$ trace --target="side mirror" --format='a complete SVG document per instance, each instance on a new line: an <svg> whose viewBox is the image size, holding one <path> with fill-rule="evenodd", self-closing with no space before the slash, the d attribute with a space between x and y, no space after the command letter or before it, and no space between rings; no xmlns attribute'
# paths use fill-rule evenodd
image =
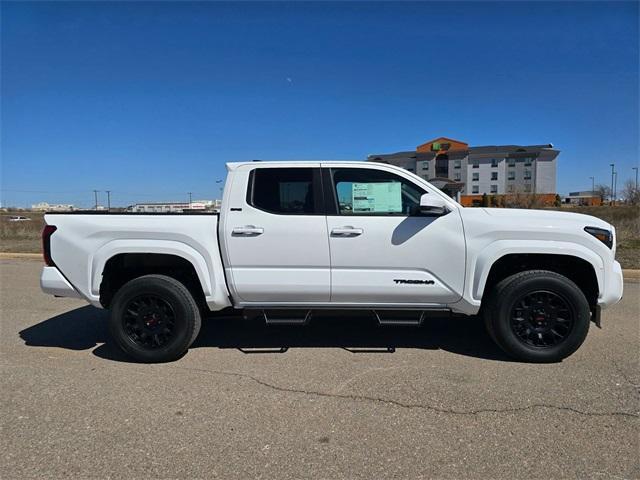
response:
<svg viewBox="0 0 640 480"><path fill-rule="evenodd" d="M427 194L422 195L420 199L420 210L422 214L437 215L442 215L448 212L447 204L444 200L437 196L432 194Z"/></svg>

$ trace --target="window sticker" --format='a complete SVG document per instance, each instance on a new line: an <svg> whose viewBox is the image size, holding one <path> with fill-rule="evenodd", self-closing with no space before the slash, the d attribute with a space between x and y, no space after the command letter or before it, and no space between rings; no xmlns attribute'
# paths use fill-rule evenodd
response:
<svg viewBox="0 0 640 480"><path fill-rule="evenodd" d="M402 203L401 182L382 182L378 183L352 183L352 207L354 213L361 212L372 212L393 213L402 212Z"/></svg>

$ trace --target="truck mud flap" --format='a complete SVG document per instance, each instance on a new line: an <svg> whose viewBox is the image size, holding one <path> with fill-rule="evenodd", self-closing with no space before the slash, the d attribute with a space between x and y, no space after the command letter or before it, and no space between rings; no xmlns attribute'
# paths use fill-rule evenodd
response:
<svg viewBox="0 0 640 480"><path fill-rule="evenodd" d="M595 305L592 311L591 320L591 321L595 323L595 324L598 328L602 329L601 320L601 308L599 305Z"/></svg>

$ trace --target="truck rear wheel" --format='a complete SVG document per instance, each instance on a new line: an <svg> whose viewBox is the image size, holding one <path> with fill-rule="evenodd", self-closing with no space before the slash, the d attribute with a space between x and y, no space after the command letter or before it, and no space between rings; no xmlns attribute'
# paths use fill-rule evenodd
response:
<svg viewBox="0 0 640 480"><path fill-rule="evenodd" d="M498 283L491 293L483 314L486 326L490 335L503 351L516 359L529 362L547 363L560 361L575 352L585 340L589 328L590 318L590 309L586 297L576 284L566 277L551 271L533 270L523 272L510 276Z"/></svg>
<svg viewBox="0 0 640 480"><path fill-rule="evenodd" d="M140 362L151 363L171 361L181 357L197 337L201 324L200 309L189 291L179 280L163 275L146 275L129 281L118 290L112 302L109 329L114 340L127 355Z"/></svg>

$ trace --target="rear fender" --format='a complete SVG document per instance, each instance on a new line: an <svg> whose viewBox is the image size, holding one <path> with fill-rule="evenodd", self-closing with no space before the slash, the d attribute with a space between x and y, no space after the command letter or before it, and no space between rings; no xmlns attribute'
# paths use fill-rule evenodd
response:
<svg viewBox="0 0 640 480"><path fill-rule="evenodd" d="M220 285L219 280L224 286L224 278L217 279L217 276L223 275L221 267L217 273L214 265L209 265L206 258L199 252L192 247L184 243L170 240L120 239L111 241L97 250L90 261L91 295L98 298L103 271L108 260L118 254L136 253L161 254L173 255L183 258L193 266L200 283L207 302L210 307L220 301L226 305L229 301L224 291L220 288L215 288L214 285Z"/></svg>

